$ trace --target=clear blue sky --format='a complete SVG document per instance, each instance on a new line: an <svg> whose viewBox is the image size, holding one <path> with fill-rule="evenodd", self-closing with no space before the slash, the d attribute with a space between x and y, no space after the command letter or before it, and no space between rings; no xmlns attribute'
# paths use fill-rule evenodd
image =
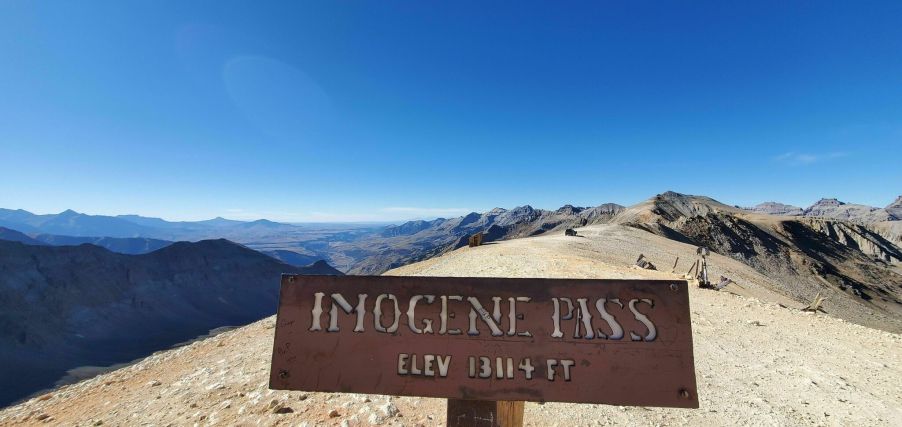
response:
<svg viewBox="0 0 902 427"><path fill-rule="evenodd" d="M4 1L0 2L0 207L56 212L69 208L95 214L136 213L174 219L265 217L285 221L379 220L458 215L466 211L527 204L550 209L565 204L634 203L666 190L708 195L727 203L745 205L771 199L805 206L824 196L883 207L902 192L902 2L481 2L369 2L135 1Z"/></svg>

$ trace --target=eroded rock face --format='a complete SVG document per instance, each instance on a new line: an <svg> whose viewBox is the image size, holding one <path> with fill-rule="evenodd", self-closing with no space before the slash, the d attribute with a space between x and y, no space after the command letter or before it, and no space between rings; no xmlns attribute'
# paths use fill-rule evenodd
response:
<svg viewBox="0 0 902 427"><path fill-rule="evenodd" d="M889 220L902 220L902 194L896 198L897 199L889 205L884 209L893 217Z"/></svg>
<svg viewBox="0 0 902 427"><path fill-rule="evenodd" d="M775 202L765 202L748 209L749 210L754 212L773 215L796 216L803 215L803 209L799 207Z"/></svg>
<svg viewBox="0 0 902 427"><path fill-rule="evenodd" d="M870 225L848 221L811 217L787 217L777 220L721 204L709 198L671 193L666 193L627 209L611 221L641 229L675 240L709 248L715 252L738 260L769 276L785 278L786 290L795 295L813 295L825 285L839 290L849 312L859 316L878 310L894 317L902 316L902 275L895 266L902 262L902 249L892 236L898 236L899 228L891 226L900 222L893 221ZM838 212L851 206L833 199L821 201L815 213Z"/></svg>
<svg viewBox="0 0 902 427"><path fill-rule="evenodd" d="M877 233L862 225L851 223L812 219L803 221L811 228L827 236L831 239L851 249L860 251L865 254L888 263L902 263L902 253L897 246Z"/></svg>
<svg viewBox="0 0 902 427"><path fill-rule="evenodd" d="M873 222L890 220L890 214L884 209L864 205L844 203L834 198L822 199L803 211L804 216L826 218L844 220L859 222Z"/></svg>
<svg viewBox="0 0 902 427"><path fill-rule="evenodd" d="M747 211L771 215L794 216L800 216L839 220L870 224L885 221L895 221L902 220L902 196L899 196L894 202L883 208L843 202L833 198L824 198L805 209L776 202L765 202L750 208L745 208Z"/></svg>

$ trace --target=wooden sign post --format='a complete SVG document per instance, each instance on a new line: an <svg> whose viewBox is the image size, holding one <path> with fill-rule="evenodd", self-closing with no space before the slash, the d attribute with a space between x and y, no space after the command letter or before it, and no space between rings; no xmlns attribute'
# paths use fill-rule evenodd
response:
<svg viewBox="0 0 902 427"><path fill-rule="evenodd" d="M694 367L687 281L609 280L283 275L270 379L272 389L439 397L448 399L448 426L488 425L522 426L524 401L551 401L641 406L698 408Z"/></svg>
<svg viewBox="0 0 902 427"><path fill-rule="evenodd" d="M525 401L486 401L449 399L447 403L446 424L450 426L523 427Z"/></svg>

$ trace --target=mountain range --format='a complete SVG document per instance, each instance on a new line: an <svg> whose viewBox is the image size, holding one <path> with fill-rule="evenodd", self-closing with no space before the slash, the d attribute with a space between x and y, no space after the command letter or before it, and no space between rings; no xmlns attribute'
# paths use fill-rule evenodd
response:
<svg viewBox="0 0 902 427"><path fill-rule="evenodd" d="M302 266L321 259L342 270L354 274L376 274L391 268L446 252L465 244L468 236L477 232L484 232L486 242L543 234L585 224L605 223L625 208L615 203L606 203L595 207L587 208L567 205L555 210L537 209L527 205L509 209L496 208L483 213L474 212L460 217L410 221L396 225L349 225L311 226L279 223L263 219L255 221L236 221L219 217L206 221L178 222L135 215L104 216L83 214L69 210L53 215L36 215L23 210L0 209L0 226L25 233L28 237L51 245L90 243L121 253L144 253L164 246L172 241L196 241L206 239L226 238L296 266ZM768 202L740 210L771 215L833 219L867 225L869 229L896 244L902 244L902 201L901 197L883 208L847 203L832 199L823 199L806 209L774 202Z"/></svg>
<svg viewBox="0 0 902 427"><path fill-rule="evenodd" d="M167 246L174 242L163 240L137 237L133 238L67 236L47 234L35 234L31 236L21 232L0 226L0 240L15 241L31 245L66 246L75 246L89 244L105 248L113 252L125 254L141 254L151 252Z"/></svg>
<svg viewBox="0 0 902 427"><path fill-rule="evenodd" d="M275 313L281 273L320 274L343 274L322 262L303 268L291 266L238 244L221 239L193 243L179 242L143 255L118 254L91 244L72 246L33 245L0 239L0 376L4 379L0 394L0 406L52 385L69 370L81 366L105 366L129 361L227 325L242 325Z"/></svg>
<svg viewBox="0 0 902 427"><path fill-rule="evenodd" d="M612 219L611 223L634 227L677 241L708 247L711 251L740 261L782 284L777 290L798 301L809 302L817 293L829 291L835 294L831 301L840 317L874 327L874 316L886 317L892 326L879 326L899 331L902 326L902 245L887 238L872 226L848 221L818 217L786 216L760 214L725 205L710 198L666 192L625 210Z"/></svg>
<svg viewBox="0 0 902 427"><path fill-rule="evenodd" d="M100 215L90 215L69 210L56 214L36 214L23 210L0 209L0 226L31 234L36 233L83 237L109 237L124 238L141 237L172 241L183 240L194 241L209 238L226 238L233 234L252 235L256 232L272 233L276 231L289 232L297 230L299 226L274 222L263 219L249 222L230 220L218 217L210 220L172 222L157 218L129 215L110 216Z"/></svg>
<svg viewBox="0 0 902 427"><path fill-rule="evenodd" d="M897 221L902 220L902 195L884 208L843 202L833 198L824 198L805 209L800 207L774 202L765 202L746 209L753 212L776 215L816 217L843 220L864 223L871 223L885 221Z"/></svg>
<svg viewBox="0 0 902 427"><path fill-rule="evenodd" d="M441 255L466 245L468 236L482 232L486 244L510 239L562 233L564 229L600 224L636 229L680 242L703 247L751 267L776 283L772 290L800 302L809 302L817 293L829 293L831 314L857 323L902 332L902 222L898 220L900 199L884 208L872 208L825 199L806 209L772 203L745 210L705 197L666 192L629 207L608 203L593 207L564 206L552 211L525 206L386 226L362 225L301 226L262 220L246 222L216 218L208 221L176 222L137 216L92 216L69 211L56 215L35 215L23 210L0 210L0 346L0 374L16 379L17 386L0 392L0 404L49 385L69 369L84 365L105 365L129 360L221 326L243 324L273 312L279 273L342 274L328 265L332 263L353 274L380 274L386 270ZM177 243L160 237L203 241Z"/></svg>
<svg viewBox="0 0 902 427"><path fill-rule="evenodd" d="M709 248L712 252L729 257L743 263L780 284L773 290L799 302L809 302L819 293L831 293L831 309L836 316L861 324L896 331L902 331L902 221L892 220L867 223L827 217L825 209L811 209L811 216L766 214L726 205L708 197L666 192L630 207L608 204L593 208L564 207L551 211L524 206L508 210L497 208L481 214L473 213L458 218L408 222L353 241L334 243L335 254L354 253L360 258L349 271L353 274L377 274L389 269L449 252L466 245L468 236L483 231L487 243L508 239L560 233L566 228L597 224L608 224L639 229L672 240ZM894 208L893 204L884 209L891 213Z"/></svg>
<svg viewBox="0 0 902 427"><path fill-rule="evenodd" d="M567 205L553 211L534 208L528 205L510 209L496 208L484 213L473 212L464 216L449 219L441 218L430 221L413 221L383 229L381 233L363 236L356 240L336 243L331 246L336 254L347 254L358 258L348 270L349 274L379 274L389 269L434 256L466 245L469 236L480 232L484 233L484 243L515 238L534 236L589 224L605 222L625 208L621 205L607 203L602 205L590 208Z"/></svg>
<svg viewBox="0 0 902 427"><path fill-rule="evenodd" d="M776 293L789 279L765 276L742 262L713 253L708 258L712 275L730 277L736 281L719 292L698 288L690 281L691 324L700 410L666 408L526 402L525 411L528 423L535 426L642 425L728 426L738 424L788 426L826 425L849 426L897 426L902 424L899 358L901 336L836 319L841 313L832 303L845 297L837 287L820 287L828 314L801 312L805 305ZM455 425L454 419L446 419L446 399L300 391L270 390L268 380L277 318L273 317L183 347L154 354L133 365L38 396L24 403L0 410L0 425L130 426L147 425L277 425L281 426L322 425ZM576 279L607 278L677 280L696 259L696 245L677 242L628 225L602 224L578 228L579 238L556 233L452 251L444 255L385 273L392 276L549 277ZM631 267L640 251L660 268L656 271ZM372 369L391 368L390 360L382 366L364 353L358 359ZM672 211L666 199L644 207ZM591 374L591 367L577 365L577 375ZM764 215L739 211L737 215L767 219ZM411 381L429 382L437 379L411 377ZM685 212L700 214L708 208L700 207ZM669 271L675 258L679 258L675 274ZM598 344L599 351L616 344Z"/></svg>

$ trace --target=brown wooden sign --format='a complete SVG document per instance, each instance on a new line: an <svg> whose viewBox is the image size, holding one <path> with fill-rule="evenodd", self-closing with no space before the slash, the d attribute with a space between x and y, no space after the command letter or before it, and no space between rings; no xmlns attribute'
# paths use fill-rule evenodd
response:
<svg viewBox="0 0 902 427"><path fill-rule="evenodd" d="M270 379L272 389L366 393L496 401L505 400L551 401L698 408L687 283L683 281L468 278L365 276L309 276L283 275Z"/></svg>

